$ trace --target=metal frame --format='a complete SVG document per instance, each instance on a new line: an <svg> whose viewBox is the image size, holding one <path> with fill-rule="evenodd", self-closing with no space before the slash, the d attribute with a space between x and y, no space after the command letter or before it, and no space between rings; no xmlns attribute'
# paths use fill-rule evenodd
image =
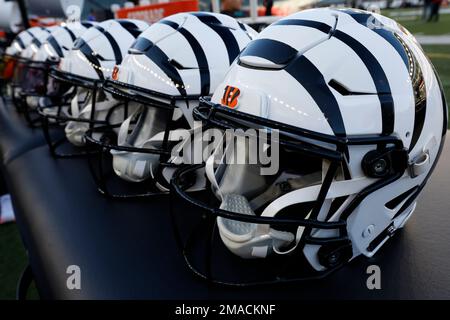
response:
<svg viewBox="0 0 450 320"><path fill-rule="evenodd" d="M96 150L100 150L97 166L93 162L93 157L89 157L90 170L99 192L104 195L110 198L123 199L139 199L152 197L160 195L166 195L169 193L161 190L155 186L158 184L168 189L171 186L167 183L162 175L162 168L173 166L166 161L170 158L169 141L169 134L172 129L171 121L169 121L166 128L161 148L140 148L129 146L120 146L104 140L94 138L94 133L102 133L111 132L116 126L106 123L103 126L91 127L85 135L86 142L94 146ZM161 155L159 168L155 173L154 179L149 179L143 183L147 188L141 192L132 194L119 194L110 192L108 185L108 179L102 164L106 153L108 153L112 150ZM188 103L189 100L198 100L199 96L195 95L175 96L169 95L135 86L117 81L108 79L103 82L102 89L120 100L125 100L125 117L127 117L128 111L128 102L133 101L141 104L146 107L160 108L168 111L168 119L172 119L174 111L176 107L176 102L181 101ZM167 102L160 101L165 99Z"/></svg>
<svg viewBox="0 0 450 320"><path fill-rule="evenodd" d="M26 90L22 84L21 88L19 101L17 106L19 111L23 113L26 120L29 126L33 128L39 127L42 123L42 119L38 111L38 106L35 111L27 105L26 98L29 97L47 97L52 98L47 93L43 94L39 94L33 89L27 88ZM49 76L48 73L51 68L56 65L56 62L39 61L35 61L27 59L23 59L18 63L22 63L24 66L23 72L25 76L28 74L29 70L34 69L43 71L43 75L45 78L43 79L45 88L47 88ZM40 116L34 118L31 116L36 113Z"/></svg>
<svg viewBox="0 0 450 320"><path fill-rule="evenodd" d="M54 67L50 68L49 76L59 81L68 83L73 85L75 92L78 87L83 87L92 90L92 99L93 99L91 119L83 119L62 115L61 112L63 106L59 106L57 115L51 115L44 112L45 107L38 108L38 112L41 116L43 133L50 150L51 155L56 158L68 158L83 157L99 151L97 150L89 150L89 148L80 148L80 152L68 153L59 153L57 150L61 145L68 142L66 137L55 141L53 141L50 132L51 122L61 125L68 121L87 122L93 127L94 124L106 125L106 121L94 121L92 117L95 113L95 99L98 91L101 86L101 80L94 80L80 76L73 75L65 72L60 71Z"/></svg>

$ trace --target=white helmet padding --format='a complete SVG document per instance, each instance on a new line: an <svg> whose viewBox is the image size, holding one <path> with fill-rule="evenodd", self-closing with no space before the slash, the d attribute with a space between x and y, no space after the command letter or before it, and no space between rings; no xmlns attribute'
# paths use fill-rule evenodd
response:
<svg viewBox="0 0 450 320"><path fill-rule="evenodd" d="M165 128L167 121L167 111L156 108L150 108L141 105L121 124L118 135L118 146L132 146L149 149L155 149L161 146L164 136ZM111 153L113 156L113 167L116 174L123 179L133 182L140 182L148 178L156 168L160 156L157 154L131 152L116 150L112 149ZM132 122L136 123L130 129Z"/></svg>
<svg viewBox="0 0 450 320"><path fill-rule="evenodd" d="M90 90L81 88L72 100L70 106L70 116L77 119L77 121L68 121L65 128L66 137L70 142L76 146L84 146L86 142L84 136L90 128L90 124L89 121L92 115L97 123L106 122L110 124L117 124L122 121L124 113L124 104L114 99L109 93L99 92L98 93L95 105L95 111L92 110L92 101L93 97ZM128 109L130 112L137 106L129 105ZM92 133L95 135L99 135L99 133Z"/></svg>

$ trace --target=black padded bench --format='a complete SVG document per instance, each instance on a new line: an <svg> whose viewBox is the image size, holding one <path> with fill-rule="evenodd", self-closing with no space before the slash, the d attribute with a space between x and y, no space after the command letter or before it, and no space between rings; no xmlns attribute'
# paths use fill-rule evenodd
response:
<svg viewBox="0 0 450 320"><path fill-rule="evenodd" d="M194 276L186 267L173 236L166 198L130 202L108 200L98 193L90 175L86 159L52 159L40 129L30 129L10 104L0 102L0 143L1 171L12 197L18 225L25 246L29 254L30 265L41 297L55 299L275 299L450 299L450 149L445 147L439 164L421 198L415 213L405 229L397 235L372 259L359 258L324 280L264 287L234 288L210 285ZM81 269L81 290L69 290L66 285L67 276L66 270L69 265L78 265ZM366 268L373 263L381 268L381 290L368 290Z"/></svg>

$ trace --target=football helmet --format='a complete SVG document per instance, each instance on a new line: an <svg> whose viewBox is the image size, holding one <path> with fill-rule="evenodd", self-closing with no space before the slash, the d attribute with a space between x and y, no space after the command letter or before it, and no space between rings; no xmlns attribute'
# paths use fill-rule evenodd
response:
<svg viewBox="0 0 450 320"><path fill-rule="evenodd" d="M6 50L4 57L4 61L5 65L4 69L3 78L8 82L7 86L8 92L17 108L20 108L20 97L21 85L23 84L24 74L27 62L33 54L34 50L36 50L51 32L51 28L41 27L33 27L19 33L14 39L11 44ZM30 48L32 44L34 48Z"/></svg>
<svg viewBox="0 0 450 320"><path fill-rule="evenodd" d="M61 152L56 151L68 140L75 147L81 147L85 146L84 133L91 127L122 122L123 113L122 108L123 104L119 103L109 94L101 90L101 84L112 72L115 65L121 62L127 51L138 35L148 27L147 23L137 20L121 19L117 20L111 19L95 25L82 34L75 42L73 47L60 61L58 65L52 67L49 74L52 79L52 83L59 83L53 90L55 95L62 95L68 86L73 87L75 92L70 101L70 106L64 114L57 114L45 112L45 108L40 108L40 113L43 117L43 128L52 155L58 157L68 157L84 155L91 151L66 149ZM61 123L65 123L64 136L57 140L53 139L49 133L48 125L51 120ZM64 144L67 148L70 144Z"/></svg>
<svg viewBox="0 0 450 320"><path fill-rule="evenodd" d="M172 181L175 203L171 201L177 237L188 265L198 275L215 282L234 285L260 284L319 278L326 276L359 255L371 257L407 222L416 207L416 200L430 176L439 158L447 129L447 107L443 91L434 68L415 39L406 29L389 18L370 12L346 9L310 9L281 19L265 29L243 50L210 100L203 100L194 111L195 117L209 125L222 128L259 129L277 137L267 147L270 152L278 155L278 169L273 175L262 175L260 169L268 166L263 163L237 163L212 155L204 166L211 187L208 193L197 194L187 193L183 187L183 177L202 165L188 166L178 171ZM240 150L247 158L251 150L245 143L237 143L231 154Z"/></svg>
<svg viewBox="0 0 450 320"><path fill-rule="evenodd" d="M54 88L60 86L53 81L48 82L48 74L50 67L58 64L61 58L65 56L72 47L75 40L90 27L95 23L87 22L69 22L56 27L51 32L41 44L33 54L23 71L24 78L28 79L21 86L20 94L25 115L30 125L34 125L41 118L36 118L32 119L30 111L35 111L38 106L44 108L46 112L51 112L56 113L63 112L62 108L68 107L68 101L73 94L73 88L66 86L64 90L54 90Z"/></svg>
<svg viewBox="0 0 450 320"><path fill-rule="evenodd" d="M15 66L19 55L22 50L31 43L32 37L25 30L16 36L12 41L9 46L4 49L1 56L2 62L1 77L5 83L8 83L9 91L11 94L11 81L13 77L14 73ZM30 28L28 31L32 33L34 29Z"/></svg>
<svg viewBox="0 0 450 320"><path fill-rule="evenodd" d="M171 156L171 149L178 140L181 129L193 130L192 109L197 106L199 97L211 95L224 76L229 67L241 51L256 34L253 29L226 15L200 12L174 14L154 24L139 36L124 58L122 63L115 68L111 78L105 81L102 88L134 109L120 127L116 136L108 135L113 138L103 142L88 133L86 139L112 154L112 170L121 178L130 183L115 183L118 191L117 185L124 185L120 192L109 191L103 173L98 171L94 178L98 182L100 191L111 196L124 197L147 196L169 191L169 183L175 164ZM196 186L191 187L196 188L202 184L199 180Z"/></svg>

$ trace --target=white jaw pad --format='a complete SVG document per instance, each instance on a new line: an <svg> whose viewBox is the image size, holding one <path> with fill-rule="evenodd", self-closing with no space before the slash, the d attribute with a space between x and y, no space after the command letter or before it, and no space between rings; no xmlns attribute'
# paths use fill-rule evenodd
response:
<svg viewBox="0 0 450 320"><path fill-rule="evenodd" d="M32 109L36 109L38 107L39 103L39 97L33 96L27 96L26 98L26 102L28 106Z"/></svg>
<svg viewBox="0 0 450 320"><path fill-rule="evenodd" d="M86 133L89 128L89 124L84 122L69 121L65 128L66 139L67 138L69 142L76 146L84 146L85 144L84 134ZM79 97L86 92L83 90L77 93L71 101L70 105L71 117L76 118L80 118L81 114L79 102ZM91 109L91 104L88 104L85 108Z"/></svg>
<svg viewBox="0 0 450 320"><path fill-rule="evenodd" d="M145 153L122 151L118 151L113 149L109 152L113 155L113 168L116 174L121 178L130 182L140 182L145 180L154 175L154 170L158 167L160 159L160 155L158 154ZM136 147L151 149L160 146L163 142L165 132L160 132L149 139L142 144ZM129 146L124 135L119 133L119 145ZM120 132L124 132L123 127L128 128L128 124L127 124L121 126ZM129 121L130 118L126 120Z"/></svg>
<svg viewBox="0 0 450 320"><path fill-rule="evenodd" d="M39 99L38 106L43 114L50 116L47 120L51 123L56 123L57 121L54 117L61 115L67 117L69 116L67 112L68 108L68 106L63 104L61 105L54 105L49 97L40 97Z"/></svg>
<svg viewBox="0 0 450 320"><path fill-rule="evenodd" d="M85 144L84 134L86 133L89 128L89 124L84 122L81 122L69 121L66 126L65 129L66 138L67 138L69 142L76 146L84 146Z"/></svg>
<svg viewBox="0 0 450 320"><path fill-rule="evenodd" d="M115 173L121 178L127 181L132 182L139 182L143 181L148 178L152 175L152 171L157 165L159 161L159 155L155 154L130 152L123 151L111 150L111 153L113 157L113 168Z"/></svg>
<svg viewBox="0 0 450 320"><path fill-rule="evenodd" d="M89 130L89 125L87 122L83 122L71 121L66 126L65 131L67 139L73 144L77 146L84 146L85 142L84 135ZM81 119L90 119L91 117L92 108L91 97L89 97L84 106L80 105L79 99L82 95L87 93L82 89L71 101L70 107L71 113L71 117ZM95 111L94 120L105 120L107 114L110 109L118 102L111 98L104 101L96 101L95 106Z"/></svg>

